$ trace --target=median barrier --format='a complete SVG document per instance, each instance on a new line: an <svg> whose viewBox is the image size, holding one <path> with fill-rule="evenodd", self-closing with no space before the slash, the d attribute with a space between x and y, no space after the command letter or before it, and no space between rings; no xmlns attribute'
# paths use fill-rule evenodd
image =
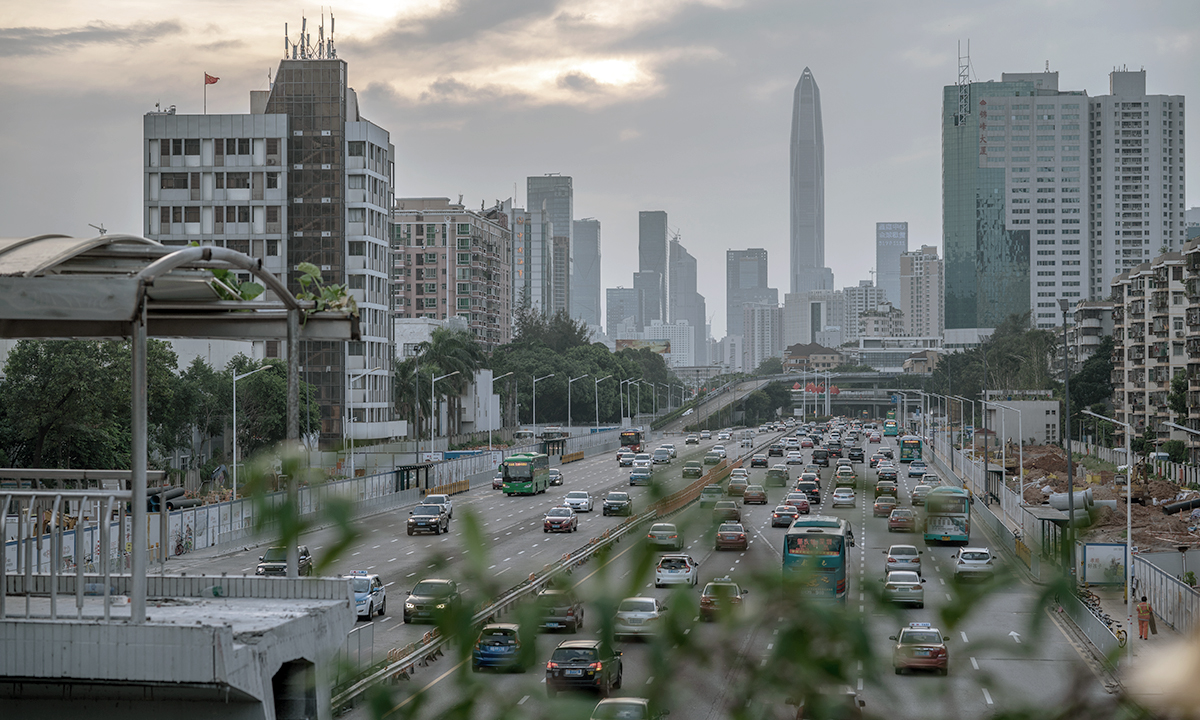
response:
<svg viewBox="0 0 1200 720"><path fill-rule="evenodd" d="M584 451L581 450L576 452L565 454L561 456L560 461L561 464L567 464L569 463L583 460L585 455Z"/></svg>

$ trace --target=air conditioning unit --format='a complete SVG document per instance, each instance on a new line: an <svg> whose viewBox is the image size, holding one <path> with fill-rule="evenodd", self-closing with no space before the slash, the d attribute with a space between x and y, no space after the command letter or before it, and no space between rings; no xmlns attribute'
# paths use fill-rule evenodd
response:
<svg viewBox="0 0 1200 720"><path fill-rule="evenodd" d="M1176 330L1174 336L1177 338L1184 338L1185 336L1185 332L1181 330Z"/></svg>

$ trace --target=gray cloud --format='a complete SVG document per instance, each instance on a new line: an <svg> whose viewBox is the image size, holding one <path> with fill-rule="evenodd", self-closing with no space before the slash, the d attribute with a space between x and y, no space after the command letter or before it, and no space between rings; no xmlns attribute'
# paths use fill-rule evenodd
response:
<svg viewBox="0 0 1200 720"><path fill-rule="evenodd" d="M179 22L171 20L152 23L136 23L124 26L112 25L99 21L93 21L81 27L61 29L57 28L25 27L0 28L0 56L20 56L66 52L86 46L101 45L121 45L134 46L157 42L166 36L180 33L183 29Z"/></svg>
<svg viewBox="0 0 1200 720"><path fill-rule="evenodd" d="M438 47L470 42L485 34L504 28L517 33L531 22L549 17L563 0L507 0L501 3L494 0L461 0L440 14L417 21L407 18L396 21L388 30L365 41L347 40L339 42L343 55L347 51L357 51L365 53L388 52L403 49Z"/></svg>
<svg viewBox="0 0 1200 720"><path fill-rule="evenodd" d="M600 85L591 75L578 71L572 71L561 75L557 78L556 83L559 88L582 92L595 92L600 89Z"/></svg>

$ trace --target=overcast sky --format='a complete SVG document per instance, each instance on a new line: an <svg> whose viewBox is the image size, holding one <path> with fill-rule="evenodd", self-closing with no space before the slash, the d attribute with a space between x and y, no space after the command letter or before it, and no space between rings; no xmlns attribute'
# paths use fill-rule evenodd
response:
<svg viewBox="0 0 1200 720"><path fill-rule="evenodd" d="M796 0L383 0L336 5L338 49L366 117L390 131L396 150L396 196L462 196L469 208L514 195L524 203L526 176L555 172L574 177L576 217L602 221L603 287L630 286L636 260L638 210L664 210L697 261L715 338L725 334L725 249L763 246L771 252L771 284L787 293L789 135L792 92L805 65L812 69L821 91L826 159L826 256L838 287L857 284L874 267L874 222L909 221L911 248L941 244L940 100L943 86L957 81L957 43L969 40L974 80L999 80L1001 72L1059 71L1061 88L1106 95L1112 68L1146 69L1148 93L1183 94L1194 108L1200 97L1200 1L1019 0L1008 2L816 2ZM221 77L208 91L209 113L247 113L250 90L264 89L283 52L285 21L295 40L303 8L315 41L319 7L268 1L46 0L38 3L7 3L0 25L0 237L51 233L90 236L92 222L115 232L143 233L142 116L158 102L186 113L201 113L203 72ZM1187 155L1187 208L1200 205L1200 168L1195 151ZM1186 145L1197 146L1200 121L1189 121Z"/></svg>

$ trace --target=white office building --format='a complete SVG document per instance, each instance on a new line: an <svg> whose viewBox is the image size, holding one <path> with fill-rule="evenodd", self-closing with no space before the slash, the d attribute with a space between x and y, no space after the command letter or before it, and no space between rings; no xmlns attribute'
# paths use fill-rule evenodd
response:
<svg viewBox="0 0 1200 720"><path fill-rule="evenodd" d="M942 337L945 327L944 280L944 263L938 256L937 247L923 246L918 250L903 253L900 258L900 309L903 314L904 334L908 336Z"/></svg>
<svg viewBox="0 0 1200 720"><path fill-rule="evenodd" d="M695 329L685 320L679 320L673 323L667 324L657 321L652 321L650 325L646 326L641 334L641 338L645 340L667 340L670 344L670 352L663 354L664 360L670 368L695 366Z"/></svg>

